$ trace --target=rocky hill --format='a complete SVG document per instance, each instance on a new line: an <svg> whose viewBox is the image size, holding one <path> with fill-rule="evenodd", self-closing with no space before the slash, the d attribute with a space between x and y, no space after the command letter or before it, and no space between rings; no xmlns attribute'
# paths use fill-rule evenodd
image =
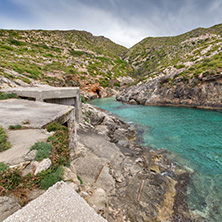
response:
<svg viewBox="0 0 222 222"><path fill-rule="evenodd" d="M116 44L104 37L100 36L94 36L90 33L83 31L54 31L32 30L27 31L9 30L0 30L0 79L2 87L21 85L44 83L56 86L80 86L84 89L96 83L102 88L116 86L120 85L118 78L127 76L130 70L130 66L120 57L128 50L124 47Z"/></svg>
<svg viewBox="0 0 222 222"><path fill-rule="evenodd" d="M101 36L94 36L90 33L83 31L54 31L32 30L27 31L9 30L0 30L0 87L4 88L6 87L34 85L42 83L57 86L80 86L84 95L90 98L101 96L109 96L120 90L123 90L117 97L118 100L135 104L158 105L185 105L205 107L221 107L221 101L222 91L221 87L222 81L222 23L207 29L199 28L178 36L170 37L148 37L129 49L114 43L110 40ZM131 87L127 87L130 83Z"/></svg>
<svg viewBox="0 0 222 222"><path fill-rule="evenodd" d="M126 54L125 60L133 66L134 70L133 74L138 80L134 85L124 90L116 99L126 102L150 105L186 105L206 107L222 107L222 47L222 24L207 29L199 28L179 36L171 37L147 38L142 41L131 48Z"/></svg>

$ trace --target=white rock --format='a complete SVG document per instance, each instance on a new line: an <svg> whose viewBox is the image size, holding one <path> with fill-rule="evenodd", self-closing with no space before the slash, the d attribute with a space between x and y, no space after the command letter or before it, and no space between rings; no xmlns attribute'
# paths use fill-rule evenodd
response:
<svg viewBox="0 0 222 222"><path fill-rule="evenodd" d="M42 170L47 170L51 165L52 163L50 159L49 158L45 158L47 159L44 159L40 162L39 163L37 162L38 163L36 167L36 169L34 175L37 175L38 173L44 171Z"/></svg>
<svg viewBox="0 0 222 222"><path fill-rule="evenodd" d="M87 201L97 212L103 210L104 212L107 202L107 196L105 191L101 188L96 188L92 195L93 196L90 196L87 200Z"/></svg>

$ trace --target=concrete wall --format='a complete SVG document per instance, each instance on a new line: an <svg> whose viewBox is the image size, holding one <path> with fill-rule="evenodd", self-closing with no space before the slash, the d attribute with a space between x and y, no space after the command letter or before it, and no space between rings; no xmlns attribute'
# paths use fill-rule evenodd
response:
<svg viewBox="0 0 222 222"><path fill-rule="evenodd" d="M75 108L75 118L77 122L81 122L82 120L82 107L80 95L80 89L77 87L55 87L46 86L42 87L23 87L13 88L7 89L2 91L6 93L16 93L20 98L42 102L52 103L66 105L74 106Z"/></svg>

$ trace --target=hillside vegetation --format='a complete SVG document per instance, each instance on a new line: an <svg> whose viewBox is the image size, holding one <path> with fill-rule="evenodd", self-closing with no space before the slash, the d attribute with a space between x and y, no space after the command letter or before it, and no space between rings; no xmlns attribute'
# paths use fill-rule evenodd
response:
<svg viewBox="0 0 222 222"><path fill-rule="evenodd" d="M154 38L150 37L146 38L134 46L126 53L125 60L132 64L135 71L131 74L138 78L144 79L162 74L166 75L172 72L178 74L168 81L171 83L175 82L179 79L186 82L189 79L193 79L198 80L198 77L219 74L222 69L222 24L220 24L207 29L199 28L178 36L172 37L160 37Z"/></svg>
<svg viewBox="0 0 222 222"><path fill-rule="evenodd" d="M8 30L0 30L0 72L1 76L14 81L19 85L30 84L34 81L39 81L50 85L59 86L77 86L99 82L101 86L105 87L109 85L109 81L117 78L121 76L126 76L130 69L125 61L121 59L121 56L128 50L124 47L116 44L104 37L100 36L96 37L90 33L83 31L54 31L32 30L28 31Z"/></svg>
<svg viewBox="0 0 222 222"><path fill-rule="evenodd" d="M134 104L157 105L179 105L197 107L207 107L222 108L222 24L207 29L199 28L184 34L178 36L172 37L146 38L131 48L125 55L125 59L135 70L130 74L137 79L132 86L123 90L117 97L118 100Z"/></svg>
<svg viewBox="0 0 222 222"><path fill-rule="evenodd" d="M192 97L192 93L190 89L196 86L200 87L207 82L218 82L215 84L220 84L222 69L222 23L206 29L204 28L199 28L178 36L170 37L150 37L146 38L129 49L119 45L104 37L100 36L94 36L90 33L83 31L55 31L33 30L26 31L10 30L0 30L0 79L1 87L15 86L20 85L22 86L35 85L39 83L44 83L55 86L79 86L85 91L90 89L90 87L96 84L100 89L117 87L121 86L125 87L124 96L128 93L128 84L134 85L149 84L158 81L150 89L161 89L164 93L166 88L174 89L173 93L177 96L183 96L183 92L178 93L182 87L186 86L186 94L191 94L187 97ZM143 99L136 99L136 102L144 104L146 91L142 90L144 92ZM120 100L127 102L130 98ZM106 96L110 93L106 93L101 96Z"/></svg>

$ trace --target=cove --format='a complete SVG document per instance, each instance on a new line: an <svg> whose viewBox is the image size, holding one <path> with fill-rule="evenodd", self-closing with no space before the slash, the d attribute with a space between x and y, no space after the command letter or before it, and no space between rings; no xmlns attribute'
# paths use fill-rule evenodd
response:
<svg viewBox="0 0 222 222"><path fill-rule="evenodd" d="M123 121L130 122L141 126L144 129L142 145L152 146L155 149L164 149L170 151L169 157L183 167L189 169L191 178L187 192L187 202L190 210L205 217L207 221L213 222L218 221L222 221L222 206L221 202L222 198L222 111L205 110L181 107L162 107L122 104L112 98L90 100L90 104L97 106L119 116Z"/></svg>

